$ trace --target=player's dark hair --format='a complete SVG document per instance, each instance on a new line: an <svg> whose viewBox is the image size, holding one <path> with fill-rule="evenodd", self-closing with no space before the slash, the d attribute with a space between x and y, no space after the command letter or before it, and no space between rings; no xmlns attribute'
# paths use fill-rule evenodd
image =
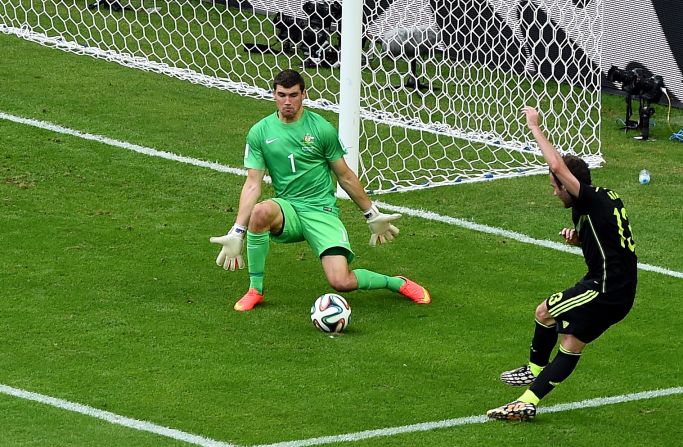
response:
<svg viewBox="0 0 683 447"><path fill-rule="evenodd" d="M302 93L305 89L305 82L303 78L300 73L292 69L286 69L281 72L274 78L273 85L273 91L275 91L278 85L280 85L285 88L290 88L296 85L300 86Z"/></svg>
<svg viewBox="0 0 683 447"><path fill-rule="evenodd" d="M571 173L581 182L587 185L592 185L591 174L588 165L583 159L575 155L565 154L562 158Z"/></svg>

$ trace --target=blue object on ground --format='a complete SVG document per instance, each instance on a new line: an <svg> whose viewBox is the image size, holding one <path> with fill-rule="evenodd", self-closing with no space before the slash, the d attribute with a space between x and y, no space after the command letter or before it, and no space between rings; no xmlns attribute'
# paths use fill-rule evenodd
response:
<svg viewBox="0 0 683 447"><path fill-rule="evenodd" d="M681 142L683 142L683 129L682 129L677 132L673 133L670 137L670 140L675 140Z"/></svg>

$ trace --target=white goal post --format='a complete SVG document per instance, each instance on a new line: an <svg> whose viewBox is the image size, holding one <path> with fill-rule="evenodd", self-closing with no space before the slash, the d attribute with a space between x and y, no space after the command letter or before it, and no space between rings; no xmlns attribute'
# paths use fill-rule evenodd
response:
<svg viewBox="0 0 683 447"><path fill-rule="evenodd" d="M603 0L187 0L170 1L148 0L0 0L0 31L52 47L227 90L246 96L269 99L273 75L285 68L302 69L309 84L307 106L339 113L340 139L350 151L349 160L370 192L379 193L542 173L547 169L521 118L519 110L525 103L541 108L548 136L560 150L581 155L592 167L602 164L600 137L600 64Z"/></svg>

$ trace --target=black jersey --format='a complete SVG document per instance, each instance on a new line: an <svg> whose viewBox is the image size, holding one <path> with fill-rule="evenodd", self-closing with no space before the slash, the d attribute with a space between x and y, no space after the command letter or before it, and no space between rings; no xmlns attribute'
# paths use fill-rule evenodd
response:
<svg viewBox="0 0 683 447"><path fill-rule="evenodd" d="M583 280L589 283L599 291L606 293L635 283L637 279L637 259L631 226L622 201L614 191L581 183L579 197L574 199L572 218L579 237L584 258L589 270Z"/></svg>

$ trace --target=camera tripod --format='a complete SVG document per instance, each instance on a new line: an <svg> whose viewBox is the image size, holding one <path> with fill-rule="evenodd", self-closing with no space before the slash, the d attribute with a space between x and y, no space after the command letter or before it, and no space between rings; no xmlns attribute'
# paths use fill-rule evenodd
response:
<svg viewBox="0 0 683 447"><path fill-rule="evenodd" d="M642 135L633 138L644 141L649 139L649 133L650 119L655 113L655 109L651 106L651 102L642 96L639 96L639 107L638 111L639 121L630 120L633 113L632 100L632 95L628 94L626 97L626 117L623 129L627 132L630 130L640 130Z"/></svg>

